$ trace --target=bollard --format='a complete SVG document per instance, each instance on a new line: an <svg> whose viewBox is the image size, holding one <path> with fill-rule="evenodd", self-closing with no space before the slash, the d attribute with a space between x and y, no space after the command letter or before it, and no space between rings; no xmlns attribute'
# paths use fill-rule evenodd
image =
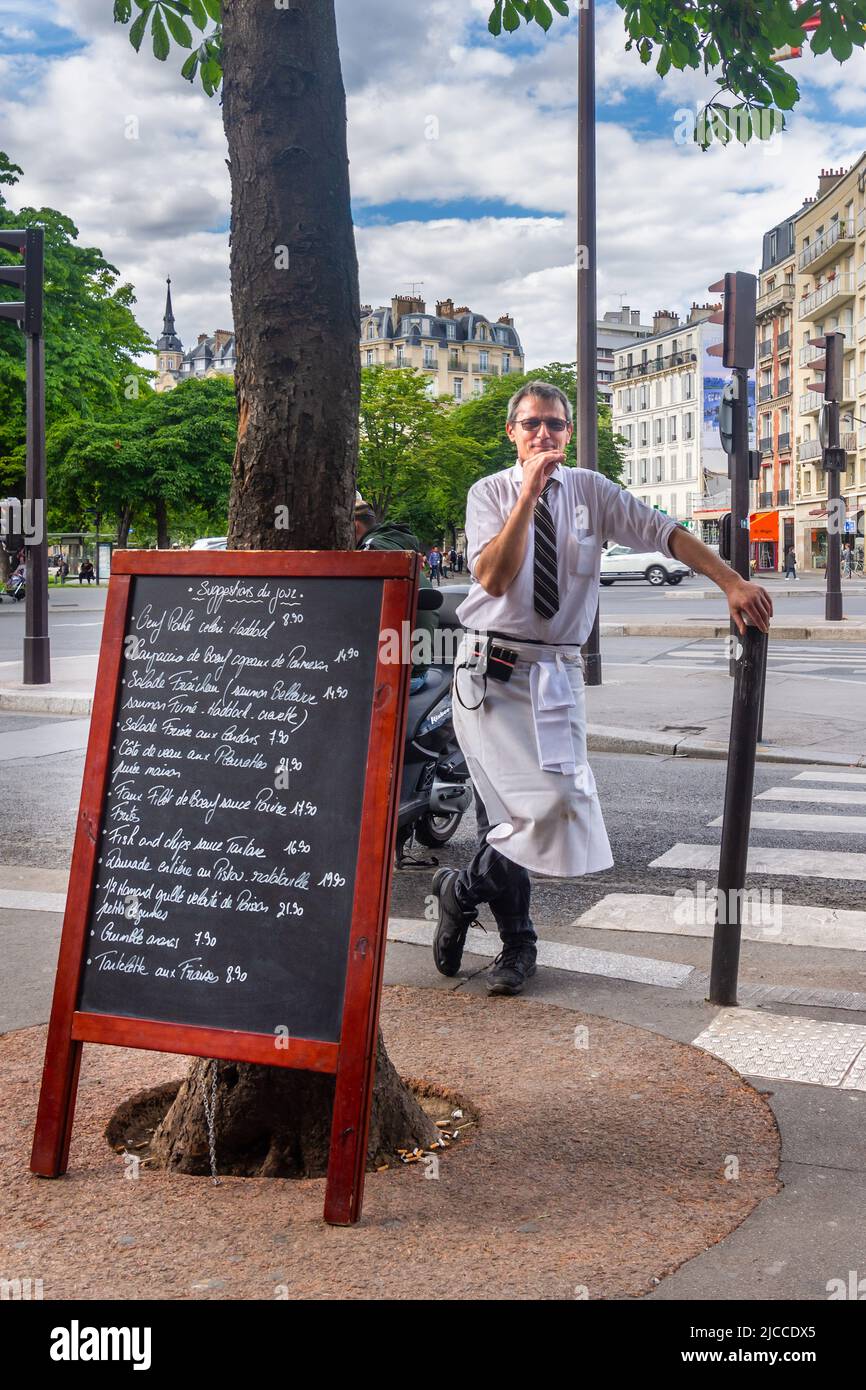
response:
<svg viewBox="0 0 866 1390"><path fill-rule="evenodd" d="M708 1002L723 1005L736 1005L741 932L741 909L746 876L757 739L763 701L768 635L749 625L740 641L734 685L718 881L717 901Z"/></svg>

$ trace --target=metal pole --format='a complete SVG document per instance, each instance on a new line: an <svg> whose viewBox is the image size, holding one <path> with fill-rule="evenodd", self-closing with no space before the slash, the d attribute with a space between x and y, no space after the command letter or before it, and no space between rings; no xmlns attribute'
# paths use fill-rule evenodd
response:
<svg viewBox="0 0 866 1390"><path fill-rule="evenodd" d="M30 503L35 524L39 526L39 540L26 546L25 635L23 641L23 684L50 684L50 649L48 631L48 606L47 539L45 528L45 493L46 489L45 444L44 341L41 333L26 336L26 406L27 428L26 461L26 498ZM41 265L37 268L28 263L28 273L41 274Z"/></svg>
<svg viewBox="0 0 866 1390"><path fill-rule="evenodd" d="M745 887L756 752L757 731L767 650L767 634L748 626L741 640L742 652L738 660L734 686L718 882L717 901L710 980L709 1001L721 1005L736 1005L741 932L742 893Z"/></svg>
<svg viewBox="0 0 866 1390"><path fill-rule="evenodd" d="M578 259L577 278L577 392L576 447L578 466L598 470L598 448L596 324L597 318L596 191L595 30L594 0L582 0L578 13L578 106L577 179L578 195L577 218ZM599 613L597 608L591 632L583 648L586 685L593 686L602 684L602 666L599 635Z"/></svg>
<svg viewBox="0 0 866 1390"><path fill-rule="evenodd" d="M840 498L840 473L833 467L826 472L828 491L828 531L825 612L825 620L841 620L843 616L841 581L841 539L838 523L839 509L832 504ZM827 406L827 448L838 448L840 444L840 402L830 400Z"/></svg>

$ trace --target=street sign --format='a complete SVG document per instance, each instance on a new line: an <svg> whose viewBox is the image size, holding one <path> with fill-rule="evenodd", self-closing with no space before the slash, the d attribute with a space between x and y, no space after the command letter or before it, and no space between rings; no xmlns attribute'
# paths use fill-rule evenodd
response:
<svg viewBox="0 0 866 1390"><path fill-rule="evenodd" d="M114 552L31 1168L47 1178L65 1172L82 1043L94 1042L330 1073L336 1080L324 1218L337 1225L356 1222L361 1211L410 666L386 661L381 632L399 632L415 611L420 558L400 552Z"/></svg>

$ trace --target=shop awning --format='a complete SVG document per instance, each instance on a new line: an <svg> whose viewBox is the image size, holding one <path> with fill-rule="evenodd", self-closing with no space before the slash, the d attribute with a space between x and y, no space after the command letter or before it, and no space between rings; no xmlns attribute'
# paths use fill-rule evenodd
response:
<svg viewBox="0 0 866 1390"><path fill-rule="evenodd" d="M779 514L776 510L766 512L758 512L750 514L749 534L751 541L769 541L778 543L779 537Z"/></svg>

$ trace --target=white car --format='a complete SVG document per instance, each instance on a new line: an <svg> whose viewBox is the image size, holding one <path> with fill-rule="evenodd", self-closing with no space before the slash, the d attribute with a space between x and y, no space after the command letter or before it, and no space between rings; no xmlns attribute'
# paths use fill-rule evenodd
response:
<svg viewBox="0 0 866 1390"><path fill-rule="evenodd" d="M665 583L676 585L693 572L688 566L659 552L637 552L625 546L614 544L601 551L600 583L605 586L612 585L616 581L645 580L655 587Z"/></svg>
<svg viewBox="0 0 866 1390"><path fill-rule="evenodd" d="M198 539L191 547L192 550L225 550L227 543L227 537L211 537Z"/></svg>

